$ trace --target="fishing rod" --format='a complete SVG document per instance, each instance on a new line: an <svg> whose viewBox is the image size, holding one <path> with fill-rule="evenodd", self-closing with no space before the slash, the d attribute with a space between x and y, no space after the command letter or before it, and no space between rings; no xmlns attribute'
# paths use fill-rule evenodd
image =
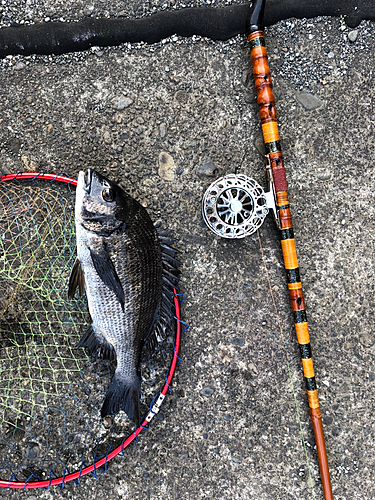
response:
<svg viewBox="0 0 375 500"><path fill-rule="evenodd" d="M322 421L313 364L308 325L296 250L292 219L288 197L286 175L283 158L280 145L275 106L275 98L272 91L272 84L263 30L263 15L266 0L256 0L249 12L247 20L247 34L250 47L251 61L264 142L268 162L267 169L268 175L273 179L273 188L276 199L277 224L280 230L281 245L285 268L287 273L290 301L293 312L295 328L300 349L303 369L306 385L311 419L314 432L324 495L326 500L333 500L333 498Z"/></svg>
<svg viewBox="0 0 375 500"><path fill-rule="evenodd" d="M313 363L305 305L297 257L290 207L288 198L286 174L279 138L275 100L265 44L263 19L266 0L255 0L250 7L247 18L247 35L250 46L250 53L267 161L266 170L269 187L268 192L264 192L261 186L255 181L243 175L230 174L214 182L207 190L203 198L202 211L204 219L209 228L218 235L227 238L242 238L258 230L269 211L273 212L280 235L283 258L287 275L290 300L294 318L294 323L301 355L311 417L315 438L324 496L325 500L333 500L327 456Z"/></svg>

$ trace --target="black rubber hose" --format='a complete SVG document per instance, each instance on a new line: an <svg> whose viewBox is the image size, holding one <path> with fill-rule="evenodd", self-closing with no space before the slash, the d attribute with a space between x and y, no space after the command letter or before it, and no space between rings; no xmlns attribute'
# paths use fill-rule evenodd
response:
<svg viewBox="0 0 375 500"><path fill-rule="evenodd" d="M13 26L0 29L0 58L10 55L21 54L25 55L36 54L60 54L69 52L86 50L92 46L112 46L127 42L138 42L155 43L174 34L185 37L199 35L216 40L226 40L238 34L246 34L246 18L250 4L235 4L223 8L203 7L160 12L140 19L99 19L87 18L75 23L51 22L41 24ZM293 17L315 17L320 15L339 16L346 16L347 23L352 26L357 25L361 19L375 20L375 0L268 0L265 11L264 24L268 26L282 19Z"/></svg>
<svg viewBox="0 0 375 500"><path fill-rule="evenodd" d="M245 31L245 24L248 8L248 4L230 6L222 9L217 8L189 8L173 11L163 11L147 17L132 20L126 19L97 19L87 18L81 21L67 23L59 22L4 28L0 30L0 58L12 54L57 54L88 49L92 46L112 46L127 42L138 42L155 43L174 34L182 36L202 35L217 40L225 40Z"/></svg>

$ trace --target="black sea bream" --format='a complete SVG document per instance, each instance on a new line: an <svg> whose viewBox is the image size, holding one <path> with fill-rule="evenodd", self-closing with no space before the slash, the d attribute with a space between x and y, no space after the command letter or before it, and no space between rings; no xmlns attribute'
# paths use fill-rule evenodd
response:
<svg viewBox="0 0 375 500"><path fill-rule="evenodd" d="M77 243L77 258L72 270L69 285L69 297L73 296L77 286L82 294L85 288L92 323L77 346L85 347L91 356L117 360L116 370L102 406L102 417L123 410L139 426L140 414L140 363L142 350L151 354L159 341L163 339L172 317L173 289L177 282L177 268L180 264L174 259L176 251L169 246L172 241L164 235L158 234L145 208L119 187L89 168L86 178L83 172L79 173L76 194L75 214Z"/></svg>

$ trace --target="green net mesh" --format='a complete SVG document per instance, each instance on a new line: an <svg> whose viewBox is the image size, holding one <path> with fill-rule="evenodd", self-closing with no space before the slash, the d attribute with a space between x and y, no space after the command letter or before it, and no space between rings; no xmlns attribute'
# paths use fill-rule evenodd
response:
<svg viewBox="0 0 375 500"><path fill-rule="evenodd" d="M113 364L100 360L92 360L76 345L90 322L85 297L67 300L67 284L75 256L74 187L62 183L46 181L13 181L0 184L0 450L0 479L6 479L14 475L19 481L31 475L42 480L52 473L59 477L68 470L79 470L83 463L88 464L103 456L120 444L133 428L125 413L102 420L100 416L101 405L115 368ZM164 381L168 365L173 354L173 339L169 336L151 360L142 360L142 410L145 415L155 395Z"/></svg>

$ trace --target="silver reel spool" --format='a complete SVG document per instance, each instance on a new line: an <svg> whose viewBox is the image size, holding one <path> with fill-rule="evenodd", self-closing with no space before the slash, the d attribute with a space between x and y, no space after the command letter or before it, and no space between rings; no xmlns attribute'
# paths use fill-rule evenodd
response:
<svg viewBox="0 0 375 500"><path fill-rule="evenodd" d="M229 174L212 183L205 193L202 202L202 210L203 218L208 227L217 235L226 238L243 238L252 234L261 226L269 212L269 208L275 211L274 195L272 191L265 193L262 187L254 180L242 174Z"/></svg>

